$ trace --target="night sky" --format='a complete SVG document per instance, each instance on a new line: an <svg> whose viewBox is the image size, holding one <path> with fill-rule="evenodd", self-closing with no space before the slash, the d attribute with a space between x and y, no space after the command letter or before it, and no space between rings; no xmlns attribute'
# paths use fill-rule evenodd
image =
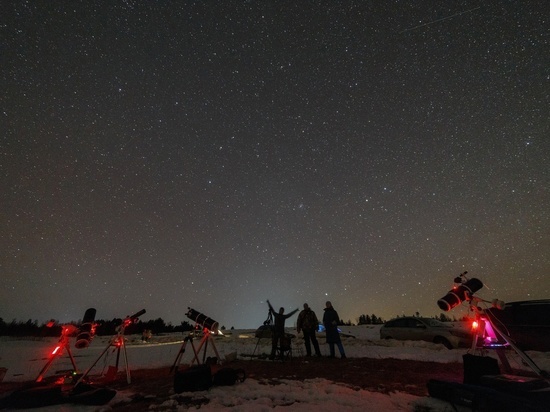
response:
<svg viewBox="0 0 550 412"><path fill-rule="evenodd" d="M439 315L437 301L452 287L454 277L466 270L486 284L477 296L508 301L550 298L550 18L544 1L268 1L19 1L3 10L1 18L0 229L0 315L1 319L79 321L88 307L96 307L98 320L124 317L145 308L142 320L161 318L176 325L185 320L189 306L229 327L256 328L268 317L267 299L289 311L307 302L320 317L326 300L331 300L342 319L356 322L360 314L375 314L387 320L401 314ZM466 313L465 307L447 313L459 317Z"/></svg>

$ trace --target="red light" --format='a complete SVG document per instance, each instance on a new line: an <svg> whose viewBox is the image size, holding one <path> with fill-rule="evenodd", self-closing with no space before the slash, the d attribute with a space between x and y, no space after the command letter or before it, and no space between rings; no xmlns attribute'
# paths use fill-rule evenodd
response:
<svg viewBox="0 0 550 412"><path fill-rule="evenodd" d="M475 319L472 323L472 330L474 330L474 331L478 329L479 328L479 324Z"/></svg>
<svg viewBox="0 0 550 412"><path fill-rule="evenodd" d="M57 346L52 352L52 355L56 355L59 350L60 350L61 346Z"/></svg>

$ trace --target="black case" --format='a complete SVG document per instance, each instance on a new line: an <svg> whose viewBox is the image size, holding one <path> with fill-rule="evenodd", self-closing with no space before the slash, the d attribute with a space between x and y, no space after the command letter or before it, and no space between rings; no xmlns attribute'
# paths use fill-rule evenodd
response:
<svg viewBox="0 0 550 412"><path fill-rule="evenodd" d="M210 365L200 365L192 366L186 369L176 371L174 378L174 390L177 394L184 392L200 391L209 389L212 385L212 375Z"/></svg>

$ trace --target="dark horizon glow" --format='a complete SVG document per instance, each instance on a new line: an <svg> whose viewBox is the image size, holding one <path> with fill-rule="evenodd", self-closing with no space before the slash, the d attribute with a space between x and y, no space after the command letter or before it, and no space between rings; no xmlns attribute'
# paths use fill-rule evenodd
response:
<svg viewBox="0 0 550 412"><path fill-rule="evenodd" d="M1 187L2 191L0 316L4 321L33 319L66 322L80 319L89 306L97 309L97 319L123 318L145 307L144 320L160 318L179 325L189 306L229 328L256 328L268 317L267 299L288 312L307 302L320 318L327 299L332 301L342 320L355 322L361 314L374 314L386 320L401 314L430 316L442 313L436 302L452 288L454 278L466 270L486 285L478 294L488 300L513 301L550 298L550 133L548 28L539 3L462 1L432 6L410 1L391 2L343 1L303 3L230 0L225 2L70 2L14 4L6 24L1 70L2 100ZM446 314L459 318L466 313L462 306Z"/></svg>

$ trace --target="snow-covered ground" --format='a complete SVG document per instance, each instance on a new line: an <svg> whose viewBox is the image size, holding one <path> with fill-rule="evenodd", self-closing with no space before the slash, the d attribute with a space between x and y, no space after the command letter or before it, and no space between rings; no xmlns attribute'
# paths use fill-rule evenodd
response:
<svg viewBox="0 0 550 412"><path fill-rule="evenodd" d="M437 411L455 411L450 405L436 399L418 397L401 393L384 394L354 389L322 379L306 380L302 382L282 380L280 385L266 386L250 378L234 386L213 388L206 392L198 392L193 395L208 398L210 403L201 406L201 410L263 411L280 410L296 411L301 410L329 411L340 410L382 411L410 411L414 410ZM379 326L365 326L342 327L342 333L355 336L343 338L347 357L390 358L441 362L461 362L466 349L449 350L442 346L424 342L379 340ZM46 362L50 353L57 343L57 339L31 340L27 339L1 338L0 343L0 367L7 368L4 381L22 382L35 379ZM142 343L140 335L127 336L127 352L130 370L164 367L169 367L174 363L182 346L184 335L154 336L148 343ZM240 358L247 354L269 353L271 340L263 339L258 342L254 335L254 330L225 331L226 335L214 337L215 346L222 361L235 355ZM92 372L96 375L115 363L116 350L109 346L110 337L96 337L87 349L75 349L71 340L71 350L80 371L84 371L99 359ZM533 360L542 370L550 371L550 352L527 352ZM55 360L47 374L72 368L66 352ZM64 405L47 408L41 408L37 411L55 411L62 410L95 411L98 407ZM513 351L509 357L513 368L530 370ZM120 402L131 395L131 385L128 391L119 391L112 402ZM295 356L299 356L303 346L299 335L294 342ZM177 407L177 401L174 397L158 410L166 410ZM191 363L190 346L182 356L181 363ZM207 356L215 356L211 345L207 347ZM320 345L324 354L328 354L328 346ZM197 350L200 342L198 338L192 341ZM122 357L118 368L125 366ZM287 332L296 334L295 330L287 328ZM103 356L99 357L108 346L109 350ZM101 410L109 410L104 405ZM488 354L496 358L496 354Z"/></svg>

